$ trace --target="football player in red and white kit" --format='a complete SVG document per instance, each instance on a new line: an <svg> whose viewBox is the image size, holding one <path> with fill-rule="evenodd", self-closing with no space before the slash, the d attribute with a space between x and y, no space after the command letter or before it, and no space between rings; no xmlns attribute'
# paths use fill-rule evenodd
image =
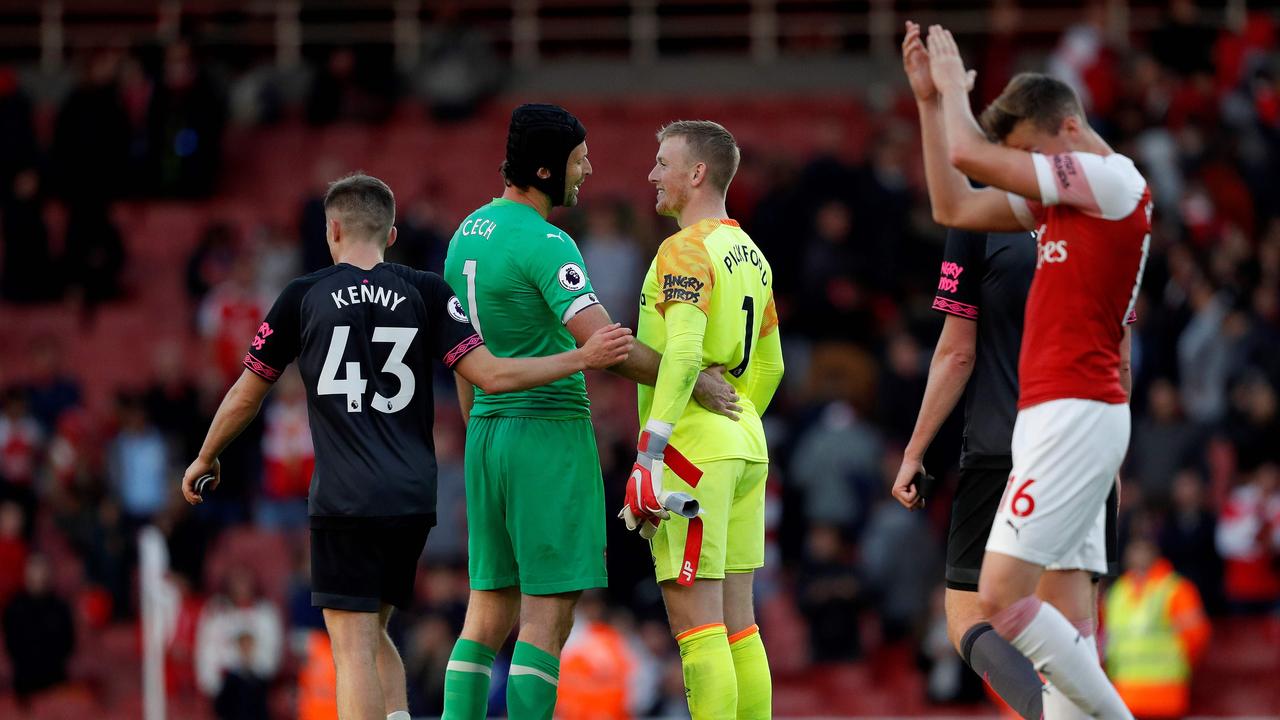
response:
<svg viewBox="0 0 1280 720"><path fill-rule="evenodd" d="M1027 657L1065 699L1054 713L1046 697L1045 715L1132 718L1098 663L1092 625L1090 572L1105 572L1105 503L1126 451L1131 427L1127 399L1127 320L1132 316L1149 244L1151 202L1146 183L1130 159L1116 153L1089 127L1076 94L1062 82L1040 74L1017 75L982 116L982 126L975 120L967 96L970 79L950 32L933 25L927 43L932 78L941 98L939 143L925 147L926 174L935 202L944 203L952 226L975 231L1035 230L1038 244L1036 272L1027 302L1019 369L1020 395L1012 442L1013 468L988 541L979 583L980 605L996 631ZM964 176L989 187L975 190Z"/></svg>

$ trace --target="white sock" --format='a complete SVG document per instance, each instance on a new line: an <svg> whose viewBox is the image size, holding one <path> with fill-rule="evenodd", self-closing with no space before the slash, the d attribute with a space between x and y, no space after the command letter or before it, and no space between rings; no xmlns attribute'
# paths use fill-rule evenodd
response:
<svg viewBox="0 0 1280 720"><path fill-rule="evenodd" d="M1070 700L1085 717L1095 717L1104 720L1132 720L1133 717L1108 679L1098 661L1096 642L1092 637L1086 638L1050 603L1041 603L1038 611L1024 630L1011 640L1011 644L1026 656L1054 687L1045 698L1045 717L1049 718L1050 695L1061 695Z"/></svg>
<svg viewBox="0 0 1280 720"><path fill-rule="evenodd" d="M1090 716L1084 712L1059 689L1051 683L1047 683L1044 687L1042 698L1043 720L1090 720Z"/></svg>
<svg viewBox="0 0 1280 720"><path fill-rule="evenodd" d="M412 720L411 716L407 710L403 710L390 713L386 716L388 720Z"/></svg>
<svg viewBox="0 0 1280 720"><path fill-rule="evenodd" d="M1044 720L1090 720L1090 716L1083 711L1060 690L1051 683L1047 683L1042 699ZM1097 658L1097 649L1096 636L1091 634L1085 638L1093 655Z"/></svg>

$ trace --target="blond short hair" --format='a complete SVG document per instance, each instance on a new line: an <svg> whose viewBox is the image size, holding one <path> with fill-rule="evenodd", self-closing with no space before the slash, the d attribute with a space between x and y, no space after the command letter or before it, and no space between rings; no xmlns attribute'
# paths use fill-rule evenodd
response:
<svg viewBox="0 0 1280 720"><path fill-rule="evenodd" d="M709 180L721 193L725 193L738 168L740 160L740 150L733 135L719 123L703 120L679 120L660 128L656 138L661 142L671 137L681 137L685 139L692 161L706 163Z"/></svg>

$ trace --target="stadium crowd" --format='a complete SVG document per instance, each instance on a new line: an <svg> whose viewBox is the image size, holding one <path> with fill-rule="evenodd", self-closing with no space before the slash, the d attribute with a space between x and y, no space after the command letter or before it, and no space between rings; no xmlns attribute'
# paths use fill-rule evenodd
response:
<svg viewBox="0 0 1280 720"><path fill-rule="evenodd" d="M328 649L306 587L305 499L313 458L301 381L290 371L262 415L223 458L225 484L205 505L190 510L176 493L180 469L195 455L217 398L239 373L245 346L275 293L294 275L326 265L321 207L313 196L297 209L297 227L210 223L185 268L192 326L215 373L189 373L178 347L155 345L148 385L121 389L111 413L91 413L82 403L85 368L66 367L55 336L29 349L36 372L6 381L0 413L0 606L8 656L7 689L26 699L75 679L75 628L137 622L135 531L154 523L169 540L173 580L181 598L167 664L171 693L204 694L220 717L265 717L295 696L303 717L323 717ZM1066 29L1046 67L1074 83L1109 142L1143 167L1156 199L1155 227L1134 332L1134 427L1122 492L1121 543L1147 538L1197 590L1211 616L1275 614L1280 606L1280 67L1274 17L1257 12L1235 31L1202 24L1190 3L1175 2L1162 28L1123 47L1113 44L1099 15ZM861 161L822 153L801 161L748 146L729 207L774 264L788 374L766 421L772 452L767 568L758 575L758 599L767 643L776 617L804 636L786 639L778 676L812 663L855 662L893 652L919 659L931 701L977 700L983 691L946 642L939 599L949 490L923 513L908 513L887 494L915 419L940 318L930 310L943 234L929 219L910 102L906 97L874 118L875 138ZM119 280L129 260L108 208L121 197L208 197L217 193L223 133L230 116L268 122L271 114L232 112L247 87L268 87L250 67L227 83L196 62L193 44L181 41L156 53L95 52L55 112L51 144L37 142L37 114L12 71L0 71L0 297L12 304L66 303L86 319L100 303L126 302ZM643 717L682 712L683 688L646 547L610 521L609 589L586 600L563 663L561 709L565 717L598 717L602 706ZM414 715L440 712L445 664L466 603L461 417L451 403L452 381L437 367L440 514L422 562L418 607L395 618L391 629L404 654ZM578 242L602 300L616 318L634 323L639 282L658 233L648 208L593 194L587 184L583 206L558 217ZM336 53L320 67L305 107L311 122L381 122L388 94L351 54ZM634 388L620 378L596 373L589 382L609 510L619 506L635 440ZM400 208L400 239L388 259L439 271L454 221L424 199ZM994 96L1019 64L1009 6L1001 5L977 54L980 102ZM209 555L209 551L246 524L273 541L288 582ZM952 478L960 444L955 420L925 465ZM68 548L83 566L83 582L70 586L49 563L50 544ZM43 205L55 197L68 208L65 228L47 227Z"/></svg>

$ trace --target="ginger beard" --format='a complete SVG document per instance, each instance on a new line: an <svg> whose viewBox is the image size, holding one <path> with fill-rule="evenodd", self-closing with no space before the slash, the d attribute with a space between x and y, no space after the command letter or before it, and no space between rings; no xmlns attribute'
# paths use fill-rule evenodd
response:
<svg viewBox="0 0 1280 720"><path fill-rule="evenodd" d="M687 143L683 137L676 136L664 139L660 145L655 164L649 176L650 182L654 184L656 189L655 211L660 215L677 218L687 203L691 189L688 182L692 169L689 165Z"/></svg>

